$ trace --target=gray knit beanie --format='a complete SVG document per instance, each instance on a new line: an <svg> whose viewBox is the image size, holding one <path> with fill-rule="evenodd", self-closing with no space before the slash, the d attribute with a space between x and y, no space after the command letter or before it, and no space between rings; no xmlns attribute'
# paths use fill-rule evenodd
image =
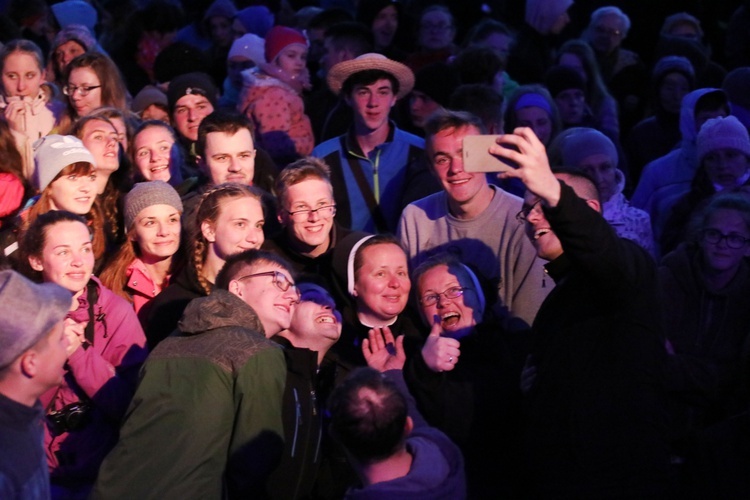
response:
<svg viewBox="0 0 750 500"><path fill-rule="evenodd" d="M691 61L685 57L673 55L669 55L661 58L656 63L652 72L653 80L658 83L668 74L675 72L682 74L687 79L690 84L691 88L693 88L695 80L695 73Z"/></svg>
<svg viewBox="0 0 750 500"><path fill-rule="evenodd" d="M64 319L71 306L72 293L55 283L35 284L14 270L0 271L0 369L5 367L44 337L56 324Z"/></svg>
<svg viewBox="0 0 750 500"><path fill-rule="evenodd" d="M595 129L582 127L567 130L568 134L561 143L561 154L564 165L572 167L579 167L581 162L589 156L600 154L607 156L611 161L613 166L617 168L619 161L619 157L615 145L607 136Z"/></svg>
<svg viewBox="0 0 750 500"><path fill-rule="evenodd" d="M95 160L93 156L80 140L74 136L53 134L42 137L34 142L33 147L36 170L32 180L35 188L41 193L66 166L79 162L86 162L95 167Z"/></svg>
<svg viewBox="0 0 750 500"><path fill-rule="evenodd" d="M704 157L708 154L719 149L733 149L739 151L750 159L750 138L747 130L743 124L735 117L730 115L726 117L719 117L707 120L702 126L697 136L696 143L696 152L699 163L702 162Z"/></svg>
<svg viewBox="0 0 750 500"><path fill-rule="evenodd" d="M135 221L138 214L145 208L155 205L168 205L173 207L181 213L183 212L183 205L179 195L173 187L164 181L157 180L138 183L130 190L125 197L124 206L124 216L125 228L130 229Z"/></svg>

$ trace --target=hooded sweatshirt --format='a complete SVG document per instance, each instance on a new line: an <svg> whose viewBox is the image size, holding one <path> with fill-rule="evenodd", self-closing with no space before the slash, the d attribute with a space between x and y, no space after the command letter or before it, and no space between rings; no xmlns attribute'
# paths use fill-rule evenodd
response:
<svg viewBox="0 0 750 500"><path fill-rule="evenodd" d="M355 500L371 500L391 498L402 498L432 500L460 500L466 498L466 488L463 458L458 448L447 436L437 429L428 425L416 409L416 405L407 388L400 370L391 370L386 372L386 376L398 385L402 393L407 399L409 406L409 415L414 419L414 429L406 440L406 446L413 459L409 473L400 478L348 490L345 498Z"/></svg>
<svg viewBox="0 0 750 500"><path fill-rule="evenodd" d="M282 399L287 369L282 351L264 335L262 325L256 313L242 300L226 290L215 289L210 296L192 300L179 323L179 332L159 343L143 366L140 383L123 423L118 444L102 465L92 498L199 498L204 499L239 498L263 498L266 479L277 464L283 448Z"/></svg>
<svg viewBox="0 0 750 500"><path fill-rule="evenodd" d="M679 199L690 191L691 183L695 175L698 165L695 146L698 132L695 121L695 107L698 100L705 95L712 92L723 92L722 90L713 88L696 89L683 98L680 116L680 130L682 138L680 147L646 165L631 201L632 205L649 213L651 219L655 240L659 241L667 220L674 205Z"/></svg>
<svg viewBox="0 0 750 500"><path fill-rule="evenodd" d="M667 307L662 308L662 321L664 332L674 351L665 364L667 388L677 399L679 425L694 429L703 427L733 410L740 373L740 358L743 344L750 329L750 310L747 306L747 299L750 295L750 265L746 260L742 261L733 279L723 289L715 289L702 277L702 251L694 244L682 244L673 252L665 256L658 271L660 292Z"/></svg>

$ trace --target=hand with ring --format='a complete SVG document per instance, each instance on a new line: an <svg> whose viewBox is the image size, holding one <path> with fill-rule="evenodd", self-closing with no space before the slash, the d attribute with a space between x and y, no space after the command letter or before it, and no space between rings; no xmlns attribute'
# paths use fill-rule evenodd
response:
<svg viewBox="0 0 750 500"><path fill-rule="evenodd" d="M421 353L424 360L427 365L432 371L437 372L449 371L454 369L460 355L460 343L457 339L441 336L442 331L439 321L436 321L422 349Z"/></svg>

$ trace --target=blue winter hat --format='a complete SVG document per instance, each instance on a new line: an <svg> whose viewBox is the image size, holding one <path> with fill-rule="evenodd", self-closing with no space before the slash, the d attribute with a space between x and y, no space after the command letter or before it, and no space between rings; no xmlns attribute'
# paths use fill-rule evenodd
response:
<svg viewBox="0 0 750 500"><path fill-rule="evenodd" d="M241 10L237 14L235 19L238 20L247 31L247 32L258 36L264 39L269 30L274 26L275 20L273 13L265 6L252 6Z"/></svg>
<svg viewBox="0 0 750 500"><path fill-rule="evenodd" d="M65 1L53 4L51 8L61 28L64 28L72 24L76 24L86 26L91 33L95 33L95 28L98 21L98 14L91 4L83 0L65 0Z"/></svg>

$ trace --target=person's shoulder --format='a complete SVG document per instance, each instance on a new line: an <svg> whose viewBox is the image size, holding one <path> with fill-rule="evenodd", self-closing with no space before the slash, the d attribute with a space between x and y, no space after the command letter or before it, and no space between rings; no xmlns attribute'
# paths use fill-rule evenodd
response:
<svg viewBox="0 0 750 500"><path fill-rule="evenodd" d="M341 150L341 136L338 136L327 140L317 145L314 149L312 154L316 157L323 157L328 155L333 152Z"/></svg>
<svg viewBox="0 0 750 500"><path fill-rule="evenodd" d="M623 68L631 66L644 67L645 70L644 64L639 54L633 51L620 47L618 50L618 64Z"/></svg>
<svg viewBox="0 0 750 500"><path fill-rule="evenodd" d="M477 217L481 218L483 216L491 216L495 218L501 217L505 219L511 219L515 220L516 215L523 205L523 199L498 187L490 185L495 193L490 204L484 212Z"/></svg>
<svg viewBox="0 0 750 500"><path fill-rule="evenodd" d="M92 276L92 280L96 283L98 296L97 298L97 302L102 308L119 311L132 310L132 305L123 298L104 285L97 277Z"/></svg>
<svg viewBox="0 0 750 500"><path fill-rule="evenodd" d="M639 222L644 223L648 222L650 225L650 215L645 211L629 204L627 204L624 210L628 218L635 221Z"/></svg>
<svg viewBox="0 0 750 500"><path fill-rule="evenodd" d="M228 325L201 332L180 333L166 338L155 347L150 358L154 360L182 358L189 359L204 359L228 372L236 372L252 361L256 362L271 358L277 358L283 361L283 353L278 345L265 337L261 332L244 325ZM199 301L207 298L198 298Z"/></svg>
<svg viewBox="0 0 750 500"><path fill-rule="evenodd" d="M497 200L503 203L509 203L518 205L523 203L523 199L520 197L497 186L490 184L490 188L495 191L495 196Z"/></svg>
<svg viewBox="0 0 750 500"><path fill-rule="evenodd" d="M641 175L641 179L646 179L653 182L670 174L665 169L671 169L676 165L681 153L681 149L679 148L671 151L665 155L655 159L646 164Z"/></svg>
<svg viewBox="0 0 750 500"><path fill-rule="evenodd" d="M402 213L402 218L411 219L411 218L420 217L421 214L428 214L432 217L430 218L447 216L447 207L446 203L445 192L441 190L441 191L427 196L408 204L404 209Z"/></svg>

